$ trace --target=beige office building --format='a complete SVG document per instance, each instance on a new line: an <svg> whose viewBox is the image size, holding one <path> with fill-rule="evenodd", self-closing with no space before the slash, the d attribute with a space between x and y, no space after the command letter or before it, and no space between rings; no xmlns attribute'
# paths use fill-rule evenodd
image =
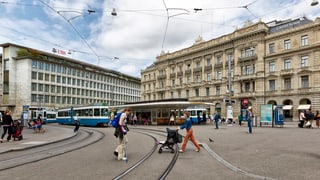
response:
<svg viewBox="0 0 320 180"><path fill-rule="evenodd" d="M104 67L94 65L58 55L40 51L36 49L31 48L9 43L5 43L0 45L3 49L2 56L0 63L0 112L8 109L12 110L15 119L20 118L23 106L46 108L52 110L74 106L99 104L106 105L117 105L132 102L140 101L140 78L133 77Z"/></svg>
<svg viewBox="0 0 320 180"><path fill-rule="evenodd" d="M226 108L231 100L235 119L240 112L241 107L252 106L255 114L260 117L260 105L266 104L283 105L285 120L298 120L298 109L305 109L311 107L313 111L320 110L320 17L313 21L306 18L298 19L281 21L249 23L229 34L207 41L198 38L193 45L175 52L161 54L152 65L141 71L141 99L145 101L178 98L187 98L191 101L197 101L210 102L215 104L214 110L221 110L223 116L226 116Z"/></svg>

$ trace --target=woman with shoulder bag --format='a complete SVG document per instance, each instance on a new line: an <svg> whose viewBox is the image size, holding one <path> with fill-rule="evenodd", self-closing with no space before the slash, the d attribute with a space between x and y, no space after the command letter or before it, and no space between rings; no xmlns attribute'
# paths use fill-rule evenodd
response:
<svg viewBox="0 0 320 180"><path fill-rule="evenodd" d="M12 134L11 130L13 123L12 117L11 116L11 112L10 110L6 110L4 113L3 118L2 116L3 120L2 124L3 126L3 133L1 137L0 142L3 143L3 139L4 137L7 133L8 132L7 140L8 142L11 141L9 142L13 141L11 139Z"/></svg>

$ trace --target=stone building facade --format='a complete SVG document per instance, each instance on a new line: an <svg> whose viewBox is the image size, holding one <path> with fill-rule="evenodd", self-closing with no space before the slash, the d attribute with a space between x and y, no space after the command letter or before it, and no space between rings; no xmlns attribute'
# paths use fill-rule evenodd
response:
<svg viewBox="0 0 320 180"><path fill-rule="evenodd" d="M252 106L256 115L260 117L260 105L266 104L283 105L285 120L298 120L298 109L304 109L312 107L313 111L320 109L320 88L320 17L312 21L304 18L282 21L249 23L229 34L204 42L200 37L192 46L174 52L161 54L152 65L141 71L141 99L145 101L178 98L187 98L191 101L201 101L215 103L215 110L221 111L224 117L226 114L226 107L232 104L234 117L236 118L244 104Z"/></svg>
<svg viewBox="0 0 320 180"><path fill-rule="evenodd" d="M37 108L39 107L52 110L74 106L98 104L111 105L117 105L132 102L140 101L140 78L133 77L116 71L87 63L49 53L43 52L38 50L9 43L0 44L3 50L0 65L0 112L8 109L12 110L15 119L20 118L21 112L24 105Z"/></svg>

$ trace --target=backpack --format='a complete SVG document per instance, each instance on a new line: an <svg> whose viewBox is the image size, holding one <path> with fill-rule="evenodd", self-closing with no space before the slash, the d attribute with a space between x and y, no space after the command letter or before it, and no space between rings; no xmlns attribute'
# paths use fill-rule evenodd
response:
<svg viewBox="0 0 320 180"><path fill-rule="evenodd" d="M120 112L121 113L117 113L117 114L113 120L111 122L111 126L115 128L117 128L119 125L120 118L122 113Z"/></svg>

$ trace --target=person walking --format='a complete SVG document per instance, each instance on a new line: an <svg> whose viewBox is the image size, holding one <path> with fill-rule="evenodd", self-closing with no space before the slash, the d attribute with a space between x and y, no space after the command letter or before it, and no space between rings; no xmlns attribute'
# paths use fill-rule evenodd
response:
<svg viewBox="0 0 320 180"><path fill-rule="evenodd" d="M221 118L220 113L217 111L214 116L215 126L216 126L215 129L219 129L219 121Z"/></svg>
<svg viewBox="0 0 320 180"><path fill-rule="evenodd" d="M240 112L238 116L239 125L242 126L242 114Z"/></svg>
<svg viewBox="0 0 320 180"><path fill-rule="evenodd" d="M305 110L300 110L299 118L299 122L298 127L303 128L304 124L305 119L306 121Z"/></svg>
<svg viewBox="0 0 320 180"><path fill-rule="evenodd" d="M169 125L175 125L175 119L173 114L171 114L169 122Z"/></svg>
<svg viewBox="0 0 320 180"><path fill-rule="evenodd" d="M193 134L192 124L191 121L190 116L190 112L185 112L185 114L186 120L184 124L177 128L178 129L186 129L186 135L185 135L183 143L180 150L178 151L181 153L185 152L186 146L189 139L193 142L192 143L196 146L196 151L198 152L200 151L200 147L198 143L197 143Z"/></svg>
<svg viewBox="0 0 320 180"><path fill-rule="evenodd" d="M13 125L13 120L11 116L11 112L10 110L6 110L4 113L4 114L2 118L3 120L2 124L3 128L3 132L1 137L0 142L3 143L3 139L4 137L8 132L7 141L9 142L13 141L11 139L12 134L11 129Z"/></svg>
<svg viewBox="0 0 320 180"><path fill-rule="evenodd" d="M74 133L78 132L80 125L80 123L78 119L78 113L72 118L74 118L74 122L75 128L74 129Z"/></svg>
<svg viewBox="0 0 320 180"><path fill-rule="evenodd" d="M315 117L316 123L316 125L319 129L320 124L319 120L320 122L320 114L318 110L317 109Z"/></svg>
<svg viewBox="0 0 320 180"><path fill-rule="evenodd" d="M248 122L249 133L252 133L252 121L254 116L252 111L252 107L250 105L247 109L246 114L247 124Z"/></svg>
<svg viewBox="0 0 320 180"><path fill-rule="evenodd" d="M114 154L118 156L118 160L122 160L126 161L127 160L126 147L126 143L128 143L127 133L129 129L127 128L126 123L127 116L131 113L131 109L129 108L125 108L122 112L119 122L119 126L116 128L120 128L118 130L119 144L116 149Z"/></svg>
<svg viewBox="0 0 320 180"><path fill-rule="evenodd" d="M137 122L137 118L136 114L134 114L133 119L133 125L136 126Z"/></svg>

